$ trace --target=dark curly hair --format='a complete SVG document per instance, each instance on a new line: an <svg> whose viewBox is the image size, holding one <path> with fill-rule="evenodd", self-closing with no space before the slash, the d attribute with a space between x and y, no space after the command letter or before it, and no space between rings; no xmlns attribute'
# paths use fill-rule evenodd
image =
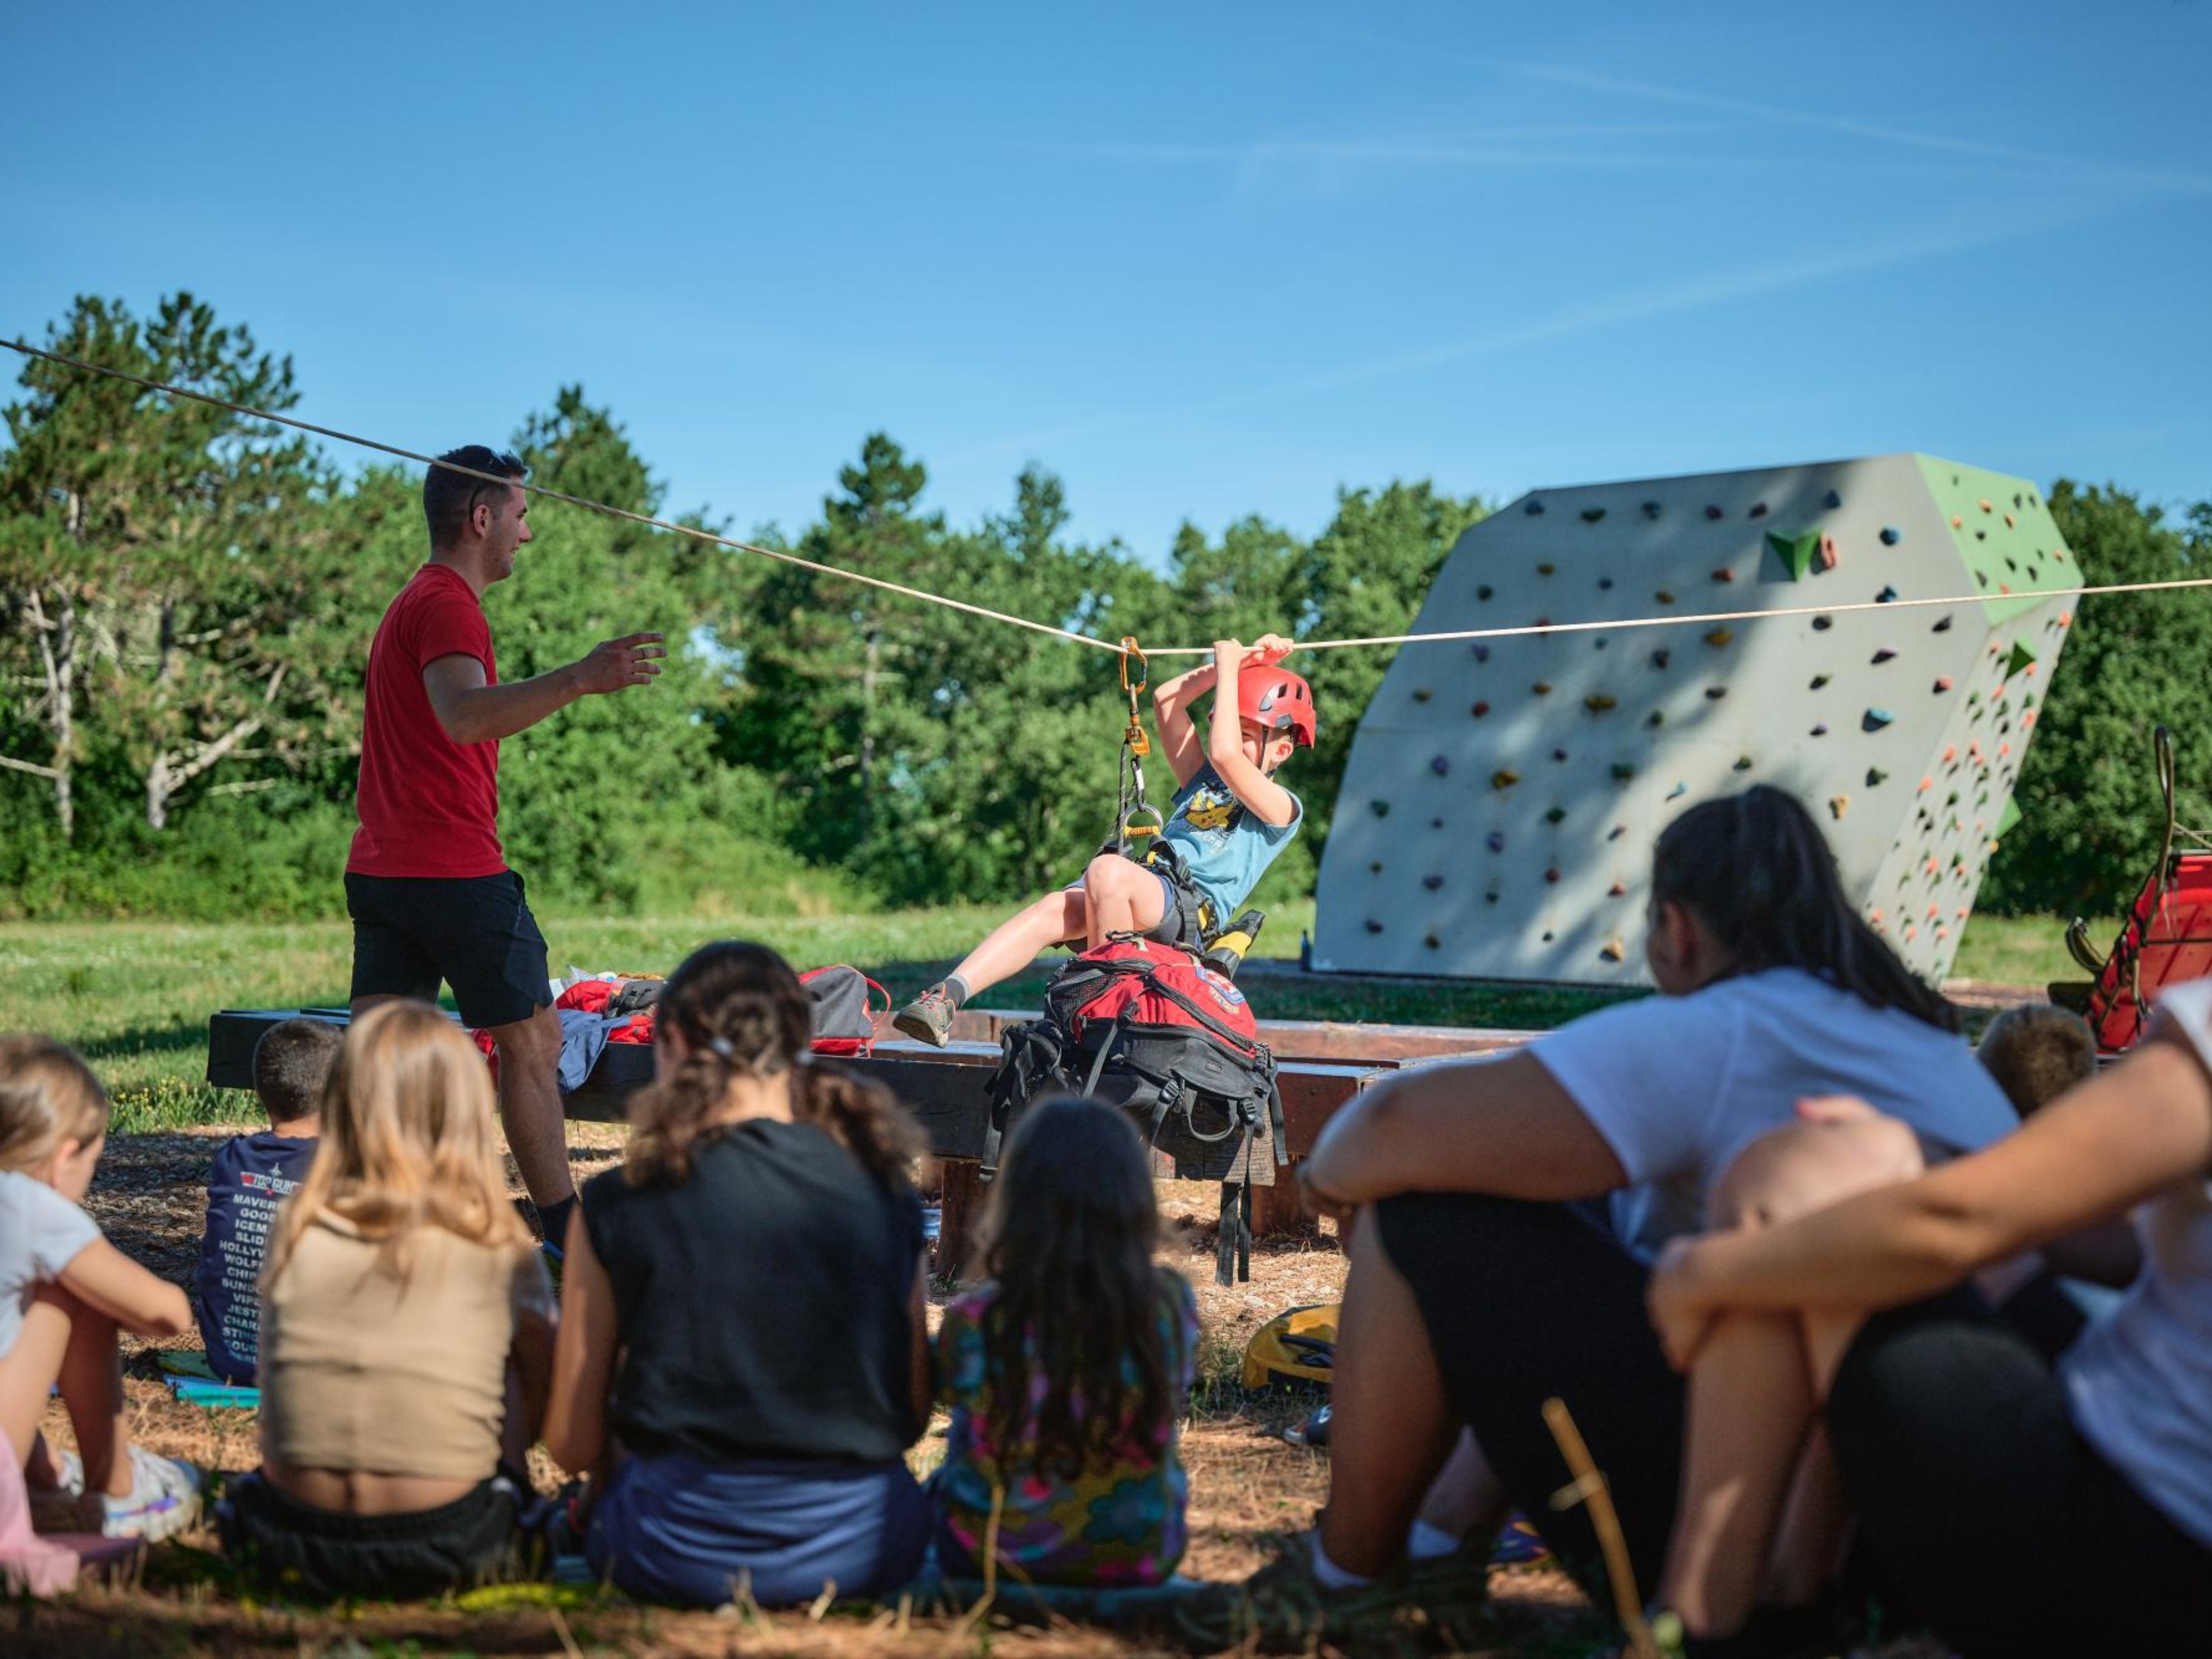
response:
<svg viewBox="0 0 2212 1659"><path fill-rule="evenodd" d="M667 1082L652 1085L631 1096L627 1115L633 1127L624 1176L631 1186L684 1180L690 1174L694 1152L734 1077L791 1074L794 1119L817 1126L848 1149L877 1179L895 1188L912 1185L912 1161L924 1150L920 1130L902 1106L880 1085L811 1057L811 1000L793 969L778 954L758 944L726 939L702 946L686 958L667 981L657 1003L658 1030L680 1034L688 1050Z"/></svg>

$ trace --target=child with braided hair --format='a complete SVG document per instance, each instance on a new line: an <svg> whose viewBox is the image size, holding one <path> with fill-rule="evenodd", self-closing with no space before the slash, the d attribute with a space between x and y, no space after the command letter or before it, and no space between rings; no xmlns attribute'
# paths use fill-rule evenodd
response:
<svg viewBox="0 0 2212 1659"><path fill-rule="evenodd" d="M723 940L696 951L671 975L658 1003L655 1083L632 1097L629 1161L587 1182L568 1232L562 1325L544 1440L556 1462L596 1474L584 1546L592 1569L634 1596L711 1607L728 1602L741 1584L763 1606L811 1601L830 1584L859 1596L895 1589L916 1571L927 1535L928 1504L902 1458L927 1424L930 1401L922 1214L909 1170L919 1133L886 1090L810 1057L811 1000L787 963L760 945Z"/></svg>

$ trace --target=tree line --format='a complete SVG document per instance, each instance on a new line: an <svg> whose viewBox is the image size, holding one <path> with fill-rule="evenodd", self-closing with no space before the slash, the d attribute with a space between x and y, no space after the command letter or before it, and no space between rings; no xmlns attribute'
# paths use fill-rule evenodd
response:
<svg viewBox="0 0 2212 1659"><path fill-rule="evenodd" d="M425 551L416 472L380 464L356 471L290 428L27 359L0 477L0 916L161 915L215 919L337 914L350 831L367 645L378 617ZM649 694L585 701L503 746L502 826L512 860L556 906L650 911L1005 900L1066 877L1111 828L1122 701L1108 654L547 501L517 574L486 599L507 679L566 662L611 632L658 629L671 640L669 670ZM1404 632L1455 540L1487 509L1419 481L1340 490L1332 521L1310 539L1252 514L1212 538L1185 524L1160 558L1070 538L1065 488L1039 465L1018 473L1004 510L959 526L927 505L926 467L882 433L868 435L808 526L753 537L817 561L1097 635L1195 642L1274 629L1315 638ZM2096 598L2082 605L2020 787L2026 816L1990 872L1984 902L2015 909L2113 908L2140 879L2157 830L2147 731L2162 718L2180 733L2186 812L2203 811L2212 752L2212 599L2187 595ZM82 297L40 343L58 352L278 413L299 401L293 362L187 293L137 315L120 301ZM512 441L540 484L640 513L662 514L665 491L613 413L571 385L520 422ZM2057 482L2047 496L2089 580L2124 580L2201 571L2212 537L2212 504L2174 523L2124 491ZM1293 763L1310 827L1271 872L1263 903L1310 891L1357 720L1389 665L1388 652L1356 650L1304 660L1323 714L1319 750Z"/></svg>

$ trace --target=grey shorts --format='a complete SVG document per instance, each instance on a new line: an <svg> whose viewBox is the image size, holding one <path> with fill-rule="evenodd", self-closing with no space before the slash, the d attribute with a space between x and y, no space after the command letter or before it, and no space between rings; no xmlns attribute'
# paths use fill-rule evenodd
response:
<svg viewBox="0 0 2212 1659"><path fill-rule="evenodd" d="M1160 884L1163 898L1163 920L1144 937L1163 944L1187 945L1195 951L1202 943L1203 928L1200 913L1205 898L1194 887L1176 881L1155 866L1144 866ZM1063 891L1083 891L1085 884L1079 879L1066 884Z"/></svg>

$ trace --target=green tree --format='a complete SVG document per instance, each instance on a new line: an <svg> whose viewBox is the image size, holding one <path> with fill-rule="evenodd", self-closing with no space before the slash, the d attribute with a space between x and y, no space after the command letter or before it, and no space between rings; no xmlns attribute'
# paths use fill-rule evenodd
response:
<svg viewBox="0 0 2212 1659"><path fill-rule="evenodd" d="M2212 594L2185 591L2087 597L2079 603L2014 792L2023 816L2004 838L1981 890L1981 907L1999 913L2110 915L2130 903L2156 857L2163 815L2152 761L2152 730L2163 723L2176 734L2179 819L2186 825L2212 823ZM2087 585L2154 580L2212 574L2212 503L2199 503L2185 527L2168 524L2162 511L2113 486L2081 486L2062 478L2048 492L2051 509Z"/></svg>

